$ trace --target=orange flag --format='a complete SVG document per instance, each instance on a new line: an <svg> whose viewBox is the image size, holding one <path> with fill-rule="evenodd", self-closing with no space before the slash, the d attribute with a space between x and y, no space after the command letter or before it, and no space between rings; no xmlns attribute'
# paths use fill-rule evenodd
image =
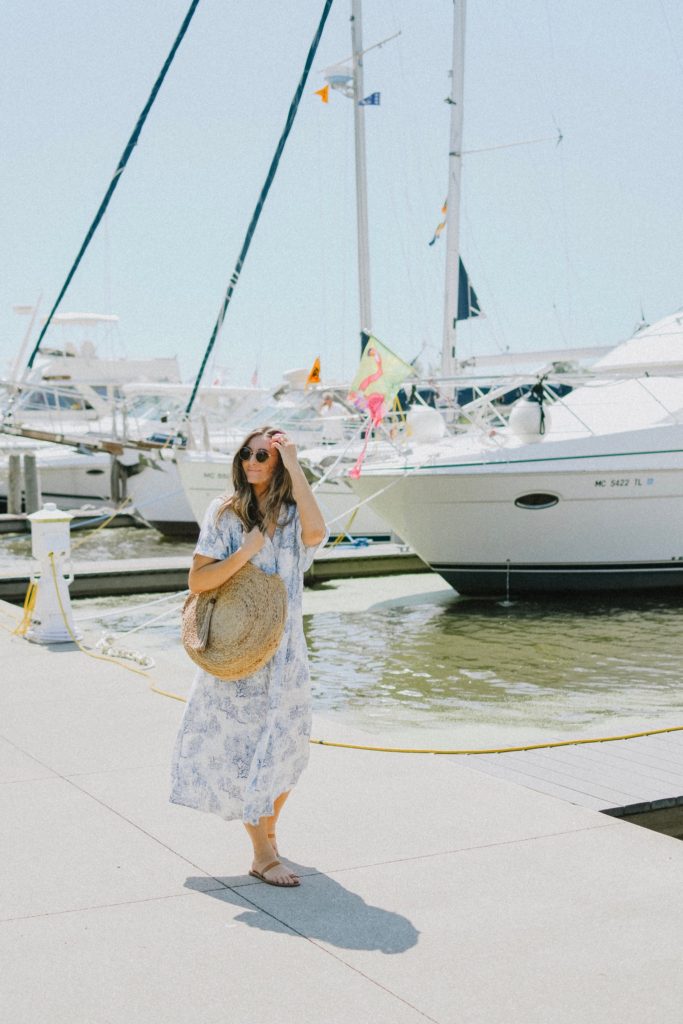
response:
<svg viewBox="0 0 683 1024"><path fill-rule="evenodd" d="M312 384L320 384L320 359L318 356L315 360L307 379L306 384L306 388Z"/></svg>
<svg viewBox="0 0 683 1024"><path fill-rule="evenodd" d="M324 87L316 91L315 90L315 95L320 96L323 103L327 104L329 101L329 85L325 85Z"/></svg>

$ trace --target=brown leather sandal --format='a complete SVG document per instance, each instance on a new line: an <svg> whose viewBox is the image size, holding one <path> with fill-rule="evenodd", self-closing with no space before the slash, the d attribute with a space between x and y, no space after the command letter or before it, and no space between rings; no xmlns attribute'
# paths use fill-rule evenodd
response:
<svg viewBox="0 0 683 1024"><path fill-rule="evenodd" d="M266 884L277 887L286 888L292 888L300 886L300 881L296 875L296 882L286 882L269 880L265 877L265 873L277 866L281 866L280 860L275 860L270 863L260 872L253 868L249 870L249 875L257 878Z"/></svg>

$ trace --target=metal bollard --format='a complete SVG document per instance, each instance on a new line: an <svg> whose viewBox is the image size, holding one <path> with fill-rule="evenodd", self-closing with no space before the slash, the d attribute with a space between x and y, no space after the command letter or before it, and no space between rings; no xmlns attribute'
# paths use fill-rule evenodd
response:
<svg viewBox="0 0 683 1024"><path fill-rule="evenodd" d="M58 509L54 503L46 503L41 510L28 516L31 523L33 557L40 562L40 571L31 578L37 585L37 595L30 627L26 634L27 639L39 643L65 643L80 639L81 634L76 631L68 588L74 577L70 568L70 528L71 513Z"/></svg>

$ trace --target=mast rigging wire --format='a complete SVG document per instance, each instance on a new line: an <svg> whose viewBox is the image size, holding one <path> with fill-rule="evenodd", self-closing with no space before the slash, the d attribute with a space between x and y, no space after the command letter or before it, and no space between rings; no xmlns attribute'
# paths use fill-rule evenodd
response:
<svg viewBox="0 0 683 1024"><path fill-rule="evenodd" d="M104 197L73 264L41 331L27 364L27 370L31 369L47 331L84 255L107 208L133 150L137 143L145 122L172 62L199 4L199 0L192 0L184 20L142 112L137 122L123 153Z"/></svg>
<svg viewBox="0 0 683 1024"><path fill-rule="evenodd" d="M264 185L258 199L250 222L217 319L195 381L191 395L184 413L184 418L189 417L209 358L223 324L229 304L238 281L257 225L266 199L274 178L288 137L291 130L308 77L333 0L325 0L323 12L315 35L308 52L303 72L291 103L284 128L268 171Z"/></svg>

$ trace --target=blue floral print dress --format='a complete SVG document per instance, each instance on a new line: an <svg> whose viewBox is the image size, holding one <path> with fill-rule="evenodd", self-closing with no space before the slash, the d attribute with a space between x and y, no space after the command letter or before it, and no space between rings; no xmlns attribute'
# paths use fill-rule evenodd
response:
<svg viewBox="0 0 683 1024"><path fill-rule="evenodd" d="M256 673L235 682L222 681L202 670L196 673L173 752L171 802L217 814L226 820L239 819L255 826L262 816L272 816L274 799L295 785L308 762L311 719L310 679L302 613L303 572L309 567L319 546L307 547L302 541L300 517L295 505L284 509L272 540L266 534L264 546L250 561L268 574L278 573L286 584L288 599L287 619L282 639L274 657ZM195 553L221 560L233 554L242 544L243 525L232 511L224 512L217 526L214 518L223 499L214 499L206 512Z"/></svg>

